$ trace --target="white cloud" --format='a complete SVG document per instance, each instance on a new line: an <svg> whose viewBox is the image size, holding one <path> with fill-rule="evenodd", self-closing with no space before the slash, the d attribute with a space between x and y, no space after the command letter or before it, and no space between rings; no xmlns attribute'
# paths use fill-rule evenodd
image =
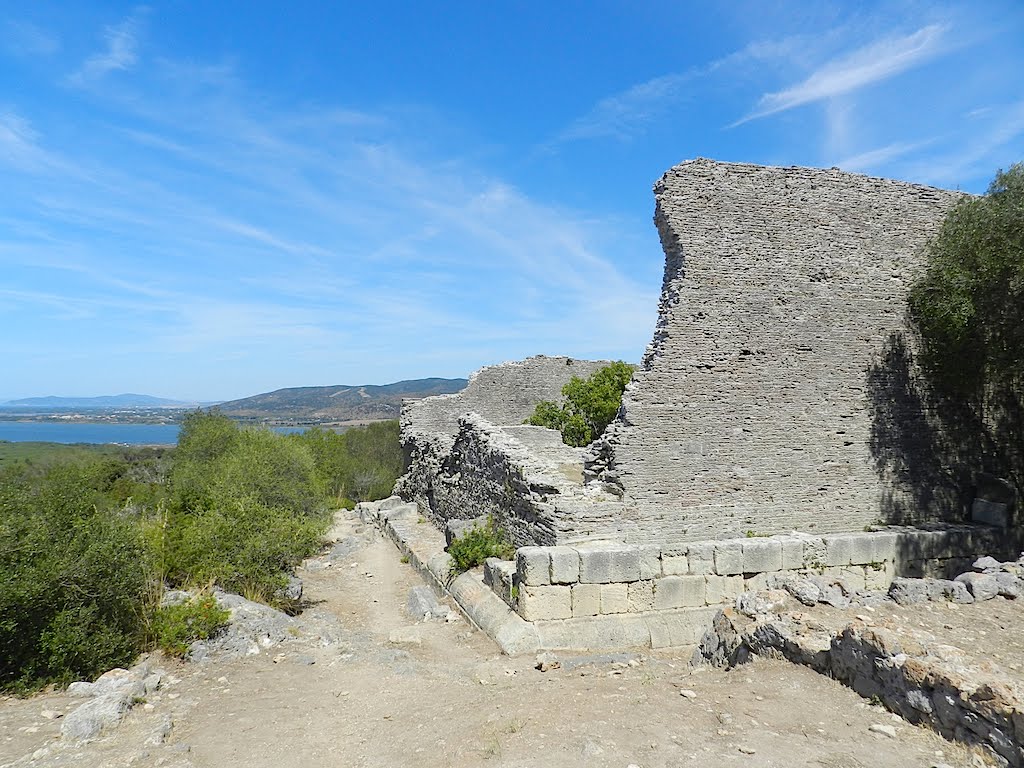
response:
<svg viewBox="0 0 1024 768"><path fill-rule="evenodd" d="M106 27L104 35L107 49L88 58L79 70L70 77L72 84L83 85L93 82L114 71L131 69L137 61L138 36L141 22L138 11L119 24Z"/></svg>
<svg viewBox="0 0 1024 768"><path fill-rule="evenodd" d="M608 138L627 140L641 133L646 125L673 108L684 96L688 85L721 69L753 61L763 61L791 55L799 45L799 38L791 37L776 41L764 40L753 42L741 49L702 66L693 68L685 72L662 75L632 86L621 92L602 99L584 115L574 121L560 133L556 141L561 142L581 139Z"/></svg>
<svg viewBox="0 0 1024 768"><path fill-rule="evenodd" d="M843 57L829 62L801 82L783 90L763 95L755 110L732 125L733 126L806 104L836 97L892 77L944 52L943 39L948 26L932 24L906 36L885 38L857 50Z"/></svg>

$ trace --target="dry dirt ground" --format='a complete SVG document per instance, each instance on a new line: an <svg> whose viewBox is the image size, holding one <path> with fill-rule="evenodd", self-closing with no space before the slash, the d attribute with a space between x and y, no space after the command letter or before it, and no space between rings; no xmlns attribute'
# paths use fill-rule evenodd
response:
<svg viewBox="0 0 1024 768"><path fill-rule="evenodd" d="M82 702L61 692L26 699L0 699L0 766L166 766L170 768L254 768L438 766L603 766L651 768L666 766L823 766L827 768L963 766L985 765L981 756L898 719L831 680L784 662L759 661L729 672L688 666L689 652L599 656L561 655L561 668L540 672L533 657L504 658L487 638L460 620L418 622L406 612L407 593L421 581L388 541L350 517L341 517L333 533L345 545L330 567L303 572L310 619L337 621L334 644L284 643L242 659L185 663L155 657L150 661L168 672L160 689L134 708L119 727L78 748L60 744L60 716ZM895 727L895 737L869 730L875 724ZM401 630L406 643L391 642L393 630Z"/></svg>

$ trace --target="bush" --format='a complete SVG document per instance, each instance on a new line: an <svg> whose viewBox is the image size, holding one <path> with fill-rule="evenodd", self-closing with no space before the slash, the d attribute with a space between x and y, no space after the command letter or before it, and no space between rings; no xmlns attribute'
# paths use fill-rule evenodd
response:
<svg viewBox="0 0 1024 768"><path fill-rule="evenodd" d="M150 627L153 642L166 653L172 656L185 657L192 642L212 637L227 625L231 612L219 607L212 594L203 594L181 604L158 607L154 613Z"/></svg>
<svg viewBox="0 0 1024 768"><path fill-rule="evenodd" d="M586 379L574 376L561 390L566 402L561 406L551 401L542 401L536 407L534 413L525 423L559 430L566 444L579 447L586 446L601 435L614 418L620 406L624 390L631 378L635 367L620 360L600 369Z"/></svg>
<svg viewBox="0 0 1024 768"><path fill-rule="evenodd" d="M191 415L183 433L182 452L176 456L171 476L172 488L171 507L166 528L162 532L164 575L174 586L213 583L251 598L275 604L291 570L304 558L316 552L329 522L322 481L308 446L267 430L241 429L225 417L215 413Z"/></svg>
<svg viewBox="0 0 1024 768"><path fill-rule="evenodd" d="M403 456L399 439L399 422L395 419L349 429L341 434L316 428L292 436L292 439L308 447L312 454L317 471L328 494L343 506L353 506L355 502L376 500L390 495L395 482L403 470Z"/></svg>
<svg viewBox="0 0 1024 768"><path fill-rule="evenodd" d="M110 504L104 494L110 483L109 466L104 463L55 465L40 475L8 471L0 479L0 689L27 692L49 683L64 684L74 680L93 677L113 667L129 664L143 646L145 609L157 587L139 519Z"/></svg>
<svg viewBox="0 0 1024 768"><path fill-rule="evenodd" d="M486 525L475 525L458 537L448 546L447 551L453 562L448 575L452 578L474 567L481 565L490 557L496 557L507 560L515 556L515 549L505 533L490 516Z"/></svg>

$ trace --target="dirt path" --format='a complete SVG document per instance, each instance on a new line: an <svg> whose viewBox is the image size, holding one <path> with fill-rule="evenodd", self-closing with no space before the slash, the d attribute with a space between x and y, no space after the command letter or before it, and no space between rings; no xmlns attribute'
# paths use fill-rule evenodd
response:
<svg viewBox="0 0 1024 768"><path fill-rule="evenodd" d="M562 667L544 673L534 669L534 658L503 658L488 639L461 620L416 622L405 610L409 590L422 583L390 543L347 516L338 521L335 554L315 561L302 575L311 605L303 620L335 625L333 644L286 643L242 659L177 665L160 660L171 676L146 705L136 706L120 727L83 748L27 757L54 740L60 721L41 718L41 710L68 711L76 702L61 694L24 701L0 700L0 765L157 766L188 768L338 766L368 768L399 766L640 766L823 766L831 768L982 765L978 758L932 733L897 720L832 681L783 662L760 662L729 672L688 668L685 654L627 654L611 657L562 657ZM869 730L874 724L895 727L895 737ZM174 725L166 737L153 738L169 720Z"/></svg>

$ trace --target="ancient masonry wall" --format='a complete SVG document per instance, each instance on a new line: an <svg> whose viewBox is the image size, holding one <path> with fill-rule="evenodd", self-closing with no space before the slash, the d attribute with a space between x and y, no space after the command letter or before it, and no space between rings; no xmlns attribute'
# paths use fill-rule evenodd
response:
<svg viewBox="0 0 1024 768"><path fill-rule="evenodd" d="M879 446L873 446L867 379L891 335L903 331L906 291L923 266L921 249L959 194L948 191L832 170L763 167L698 159L670 169L655 186L656 221L667 258L656 333L625 395L619 417L588 457L586 478L622 493L621 519L634 524L631 542L686 542L797 530L816 534L858 530L881 521L894 496L903 492L897 482L876 470ZM920 518L936 518L959 511L919 509ZM889 403L897 419L905 403Z"/></svg>
<svg viewBox="0 0 1024 768"><path fill-rule="evenodd" d="M407 500L415 501L422 514L442 528L448 520L493 515L518 545L555 543L577 527L575 515L555 513L552 501L559 493L582 487L583 451L563 445L556 431L521 425L541 400L560 401L562 388L574 376L586 378L609 361L584 361L563 357L536 356L525 360L486 367L473 374L465 390L455 395L442 395L402 404L401 437L407 469L396 485L395 492ZM602 512L602 519L612 520L616 516Z"/></svg>
<svg viewBox="0 0 1024 768"><path fill-rule="evenodd" d="M820 576L840 584L844 593L887 590L895 577L950 577L969 569L978 552L1014 553L1012 544L1003 533L993 528L962 525L923 530L905 527L819 537L802 534L711 541L668 547L598 543L569 546L519 548L515 562L490 559L485 567L484 581L527 621L552 620L669 611L686 608L720 607L733 603L740 594L769 589L771 577L787 573Z"/></svg>

